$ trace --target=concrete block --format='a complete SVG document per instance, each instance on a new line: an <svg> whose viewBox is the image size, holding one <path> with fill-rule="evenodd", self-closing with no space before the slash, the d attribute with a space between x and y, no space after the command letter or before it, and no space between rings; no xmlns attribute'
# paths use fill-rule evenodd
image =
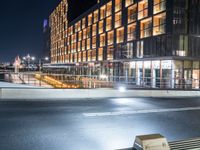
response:
<svg viewBox="0 0 200 150"><path fill-rule="evenodd" d="M165 137L159 134L154 134L152 135L147 135L137 136L134 143L134 148L137 150L170 150L169 144L168 143Z"/></svg>

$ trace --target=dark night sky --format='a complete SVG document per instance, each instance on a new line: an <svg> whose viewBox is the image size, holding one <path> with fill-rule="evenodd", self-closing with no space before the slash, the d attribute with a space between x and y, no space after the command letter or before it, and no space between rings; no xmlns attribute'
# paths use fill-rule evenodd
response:
<svg viewBox="0 0 200 150"><path fill-rule="evenodd" d="M54 8L58 5L61 0L18 0L20 1L14 0L5 0L1 2L0 11L0 17L1 21L0 22L0 62L11 61L15 60L13 59L18 55L22 56L29 53L37 57L42 54L43 42L43 36L42 32L43 20L48 17ZM69 0L69 16L71 20L75 18L79 15L86 9L94 4L96 0Z"/></svg>

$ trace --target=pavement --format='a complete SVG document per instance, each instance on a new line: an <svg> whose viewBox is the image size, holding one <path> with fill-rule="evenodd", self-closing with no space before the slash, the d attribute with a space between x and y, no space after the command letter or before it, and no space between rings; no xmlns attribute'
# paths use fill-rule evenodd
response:
<svg viewBox="0 0 200 150"><path fill-rule="evenodd" d="M42 102L0 102L0 150L104 150L123 149L130 148L133 144L135 136L146 134L159 133L167 137L168 141L173 141L186 139L200 137L200 98L129 98L110 98L112 99L90 100L64 101Z"/></svg>

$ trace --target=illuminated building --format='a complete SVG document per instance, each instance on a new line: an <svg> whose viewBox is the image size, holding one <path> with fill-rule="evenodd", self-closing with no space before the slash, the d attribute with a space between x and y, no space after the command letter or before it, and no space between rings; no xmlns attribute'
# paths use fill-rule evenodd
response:
<svg viewBox="0 0 200 150"><path fill-rule="evenodd" d="M119 81L120 75L124 81L130 83L134 83L139 86L163 88L199 88L200 68L200 0L101 0L93 7L68 24L67 15L68 5L66 0L63 0L50 17L51 35L51 55L52 65L57 66L71 66L66 72L81 75L106 75L112 78L113 81Z"/></svg>

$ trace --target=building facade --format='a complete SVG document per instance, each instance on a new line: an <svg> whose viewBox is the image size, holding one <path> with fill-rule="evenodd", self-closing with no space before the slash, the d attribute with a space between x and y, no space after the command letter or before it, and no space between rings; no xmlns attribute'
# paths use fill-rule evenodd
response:
<svg viewBox="0 0 200 150"><path fill-rule="evenodd" d="M51 37L51 61L52 65L61 65L70 66L66 73L80 75L103 75L108 76L111 81L124 81L128 83L134 83L139 86L144 86L156 88L190 88L199 89L200 83L200 16L200 0L99 0L96 5L77 18L73 21L68 23L67 16L68 5L67 0L63 0L50 17Z"/></svg>

